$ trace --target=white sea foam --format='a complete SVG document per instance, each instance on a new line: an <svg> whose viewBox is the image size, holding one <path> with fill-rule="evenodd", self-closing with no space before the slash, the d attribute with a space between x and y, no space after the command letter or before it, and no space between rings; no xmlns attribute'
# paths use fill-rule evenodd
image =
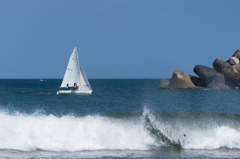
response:
<svg viewBox="0 0 240 159"><path fill-rule="evenodd" d="M0 113L0 149L10 149L26 151L33 151L38 149L50 151L71 151L94 150L147 150L156 147L166 146L163 141L159 141L160 138L152 133L146 127L145 116L148 116L155 128L160 132L171 141L175 143L180 142L183 149L217 149L222 147L233 148L240 148L240 131L229 126L219 126L204 128L193 127L187 123L180 122L176 123L165 121L154 116L149 110L145 109L142 116L142 120L137 120L118 118L113 118L105 116L90 115L82 117L67 116L57 117L53 115L43 115L35 114L29 115L18 113L11 115L2 111Z"/></svg>
<svg viewBox="0 0 240 159"><path fill-rule="evenodd" d="M223 147L228 148L232 148L239 149L240 147L240 132L228 126L221 126L219 127L206 130L197 131L193 130L188 130L187 142L185 142L184 147L184 148L189 149L218 149Z"/></svg>
<svg viewBox="0 0 240 159"><path fill-rule="evenodd" d="M226 125L220 124L222 125L217 125L215 122L211 123L213 121L209 120L209 121L205 119L200 119L201 121L196 120L190 122L197 122L194 126L187 121L185 120L181 120L176 122L166 121L157 120L153 114L147 109L144 110L144 115L148 115L151 120L157 128L159 130L171 141L175 143L180 143L182 148L187 149L210 149L229 148L240 149L240 133L239 129L235 128ZM206 126L200 127L199 128L198 124L200 125L202 124Z"/></svg>
<svg viewBox="0 0 240 159"><path fill-rule="evenodd" d="M30 151L38 149L52 151L70 151L93 150L102 150L106 149L123 150L144 150L148 149L148 145L152 145L154 143L154 139L145 131L141 124L133 124L110 119L106 117L94 116L77 117L69 116L58 117L51 115L47 116L43 115L25 115L21 114L9 115L3 112L0 112L0 149L13 149L26 151Z"/></svg>

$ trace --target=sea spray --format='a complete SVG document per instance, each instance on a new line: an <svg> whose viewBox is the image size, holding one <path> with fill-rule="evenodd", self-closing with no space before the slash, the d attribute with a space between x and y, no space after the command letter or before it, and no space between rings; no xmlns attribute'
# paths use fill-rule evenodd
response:
<svg viewBox="0 0 240 159"><path fill-rule="evenodd" d="M159 149L168 147L172 147L186 149L210 149L229 148L240 149L240 137L239 116L230 116L219 114L205 114L195 115L187 113L183 114L152 113L146 107L141 114L130 114L126 115L122 114L112 115L88 115L82 116L66 115L59 117L52 115L35 114L9 113L0 110L0 149L9 149L25 151L45 150L46 151L72 151L95 150L140 150ZM218 122L222 120L222 123Z"/></svg>
<svg viewBox="0 0 240 159"><path fill-rule="evenodd" d="M120 121L113 118L104 117L96 115L89 115L82 117L66 116L58 117L51 115L32 115L20 114L10 115L4 112L0 112L0 149L10 149L26 151L42 150L53 151L71 151L94 150L147 150L149 145L153 145L155 141L145 130L140 122L136 124L132 124L131 121L121 120Z"/></svg>
<svg viewBox="0 0 240 159"><path fill-rule="evenodd" d="M213 149L226 148L230 148L239 149L240 147L240 132L228 126L218 126L220 127L198 131L192 130L193 131L189 131L188 137L188 141L185 145L184 148L187 149Z"/></svg>
<svg viewBox="0 0 240 159"><path fill-rule="evenodd" d="M146 129L149 133L150 134L154 137L159 144L159 146L165 146L167 147L172 146L176 148L181 148L181 144L179 140L178 141L174 141L174 137L173 139L172 134L167 131L169 129L160 122L157 123L154 115L146 108L145 107L143 113L144 121L144 125ZM165 133L164 131L165 130Z"/></svg>
<svg viewBox="0 0 240 159"><path fill-rule="evenodd" d="M154 137L159 145L158 148L172 146L176 148L191 149L210 149L229 148L240 149L240 138L239 115L230 115L219 113L204 113L200 114L188 113L178 113L174 114L162 113L151 113L146 107L143 112L143 117L145 121L145 127L148 131L150 135Z"/></svg>

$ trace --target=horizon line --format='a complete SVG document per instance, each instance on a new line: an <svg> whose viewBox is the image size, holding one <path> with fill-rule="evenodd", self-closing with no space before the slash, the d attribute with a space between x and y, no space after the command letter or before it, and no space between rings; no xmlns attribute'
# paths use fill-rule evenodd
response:
<svg viewBox="0 0 240 159"><path fill-rule="evenodd" d="M143 79L154 79L158 80L165 79L172 79L170 78L88 78L88 80L114 80L114 79L118 80L122 79L122 80L126 79L126 80L130 79L128 80L134 79L132 80ZM0 80L62 80L62 78L0 78Z"/></svg>

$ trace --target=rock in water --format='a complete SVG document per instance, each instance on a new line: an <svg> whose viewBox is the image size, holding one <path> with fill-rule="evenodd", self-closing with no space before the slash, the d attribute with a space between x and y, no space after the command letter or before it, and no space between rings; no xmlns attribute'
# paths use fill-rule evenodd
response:
<svg viewBox="0 0 240 159"><path fill-rule="evenodd" d="M236 87L240 81L240 74L236 68L232 66L229 62L226 62L218 58L213 62L213 64L214 68L219 72L223 74L224 74L224 75L226 79L226 83L231 87Z"/></svg>
<svg viewBox="0 0 240 159"><path fill-rule="evenodd" d="M240 72L240 63L236 65L233 65L233 67L239 74Z"/></svg>
<svg viewBox="0 0 240 159"><path fill-rule="evenodd" d="M198 77L194 76L190 76L189 74L189 76L194 85L200 88L202 88L206 87L206 85L202 79Z"/></svg>
<svg viewBox="0 0 240 159"><path fill-rule="evenodd" d="M236 57L236 58L240 59L240 50L237 50L232 56L232 57Z"/></svg>
<svg viewBox="0 0 240 159"><path fill-rule="evenodd" d="M160 80L159 83L158 89L168 89L169 87L170 81L168 80Z"/></svg>
<svg viewBox="0 0 240 159"><path fill-rule="evenodd" d="M236 89L240 90L240 50L237 50L228 61L224 61L218 58L213 62L213 68L210 68L206 66L200 65L196 65L194 69L194 72L199 76L197 77L188 75L179 70L174 71L170 82L170 84L168 80L161 80L159 83L159 89L164 89L168 88L177 89L201 88L223 89Z"/></svg>
<svg viewBox="0 0 240 159"><path fill-rule="evenodd" d="M196 87L193 83L188 75L184 73L180 70L175 70L173 74L169 85L169 88L176 89L183 89L196 88Z"/></svg>
<svg viewBox="0 0 240 159"><path fill-rule="evenodd" d="M223 74L217 72L215 69L207 67L207 66L200 65L196 65L194 69L194 71L199 77L208 88L217 89L229 89L229 88L225 83L225 79Z"/></svg>
<svg viewBox="0 0 240 159"><path fill-rule="evenodd" d="M197 65L194 67L194 71L199 77L200 78L204 81L202 82L205 82L206 86L209 82L210 84L209 78L215 76L217 72L217 71L213 69L206 66L201 65Z"/></svg>
<svg viewBox="0 0 240 159"><path fill-rule="evenodd" d="M239 64L239 59L235 57L231 57L229 60L229 63L233 65L235 65Z"/></svg>

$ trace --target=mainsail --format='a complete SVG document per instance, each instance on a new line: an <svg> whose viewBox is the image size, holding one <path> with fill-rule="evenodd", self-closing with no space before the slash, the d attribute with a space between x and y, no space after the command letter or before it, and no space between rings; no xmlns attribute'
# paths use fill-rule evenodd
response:
<svg viewBox="0 0 240 159"><path fill-rule="evenodd" d="M92 89L84 72L83 69L79 63L78 55L77 52L77 48L75 47L70 57L66 71L62 82L61 87L66 87L68 83L69 87L73 87L75 82L76 83L78 87L79 85L79 90L90 90Z"/></svg>

